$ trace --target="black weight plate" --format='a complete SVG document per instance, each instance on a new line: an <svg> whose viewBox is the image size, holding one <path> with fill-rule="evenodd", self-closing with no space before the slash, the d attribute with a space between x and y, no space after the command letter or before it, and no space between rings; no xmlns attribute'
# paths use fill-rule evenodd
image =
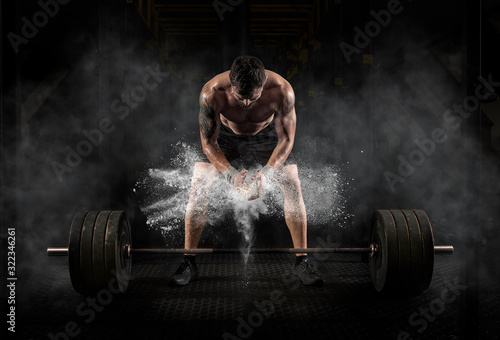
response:
<svg viewBox="0 0 500 340"><path fill-rule="evenodd" d="M130 244L130 228L127 216L124 211L113 211L110 216L106 233L105 250L105 261L107 282L110 282L113 278L116 279L118 285L121 292L125 292L127 288L131 269L131 262L130 258L126 258L124 252L124 248L126 244Z"/></svg>
<svg viewBox="0 0 500 340"><path fill-rule="evenodd" d="M73 287L77 292L82 293L84 286L82 276L81 266L80 261L80 251L81 237L83 225L87 212L82 211L76 213L72 221L69 237L68 254L68 264L70 275L71 280Z"/></svg>
<svg viewBox="0 0 500 340"><path fill-rule="evenodd" d="M396 227L391 213L387 210L376 210L373 217L371 239L371 243L377 245L378 249L375 256L370 258L370 271L373 285L377 291L386 291L392 289L397 286L399 265L398 252L398 245Z"/></svg>
<svg viewBox="0 0 500 340"><path fill-rule="evenodd" d="M402 212L405 217L409 232L411 253L410 281L410 286L409 284L408 290L419 291L419 286L421 281L422 275L422 268L423 264L422 259L422 241L420 229L418 221L414 213L410 210L402 210Z"/></svg>
<svg viewBox="0 0 500 340"><path fill-rule="evenodd" d="M100 289L105 288L109 285L106 279L105 256L105 243L106 233L109 217L112 211L100 211L98 215L94 225L93 244L92 257L94 277L96 288Z"/></svg>
<svg viewBox="0 0 500 340"><path fill-rule="evenodd" d="M93 258L92 260L93 243L94 225L99 212L97 211L91 211L87 213L84 221L81 235L80 248L80 263L82 275L83 290L89 292L95 289L95 284L93 268Z"/></svg>
<svg viewBox="0 0 500 340"><path fill-rule="evenodd" d="M398 272L398 289L402 291L407 290L410 285L411 252L410 240L409 236L409 232L405 217L401 210L390 210L394 220L396 227L398 242L398 257L399 261Z"/></svg>
<svg viewBox="0 0 500 340"><path fill-rule="evenodd" d="M126 256L126 250L125 246L128 245L132 248L132 241L131 234L130 223L127 216L125 212L123 212L123 228L120 239L120 256L121 270L119 283L123 293L127 289L131 274L132 257L131 253Z"/></svg>
<svg viewBox="0 0 500 340"><path fill-rule="evenodd" d="M422 274L419 286L419 290L423 291L427 289L431 282L433 273L434 261L434 239L431 224L429 219L426 213L422 210L413 210L418 220L422 237L422 259L423 263L422 268Z"/></svg>
<svg viewBox="0 0 500 340"><path fill-rule="evenodd" d="M131 269L131 255L127 258L125 245L131 245L131 235L130 224L126 214L124 211L120 212L120 223L118 244L119 246L117 254L119 262L119 266L117 266L117 273L116 278L121 292L125 292L128 286L128 283L130 279Z"/></svg>
<svg viewBox="0 0 500 340"><path fill-rule="evenodd" d="M382 256L385 251L385 237L382 232L380 224L381 222L378 217L378 212L375 212L373 217L371 235L370 243L377 246L377 251L374 256L369 258L369 263L370 271L372 282L376 290L380 291L385 283L385 279L386 273L380 271L386 268L386 264L382 265L383 256Z"/></svg>

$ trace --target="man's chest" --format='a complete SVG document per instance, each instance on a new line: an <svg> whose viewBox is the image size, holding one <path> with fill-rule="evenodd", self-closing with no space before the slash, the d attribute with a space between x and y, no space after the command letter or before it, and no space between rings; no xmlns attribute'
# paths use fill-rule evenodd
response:
<svg viewBox="0 0 500 340"><path fill-rule="evenodd" d="M260 105L248 109L237 106L229 107L231 106L226 107L221 110L222 119L225 118L230 121L237 124L254 123L260 123L268 121L273 115L276 111L276 108L271 105Z"/></svg>

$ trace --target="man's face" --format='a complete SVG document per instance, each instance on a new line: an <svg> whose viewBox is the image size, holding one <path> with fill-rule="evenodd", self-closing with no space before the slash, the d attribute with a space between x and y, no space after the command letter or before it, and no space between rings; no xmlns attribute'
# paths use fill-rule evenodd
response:
<svg viewBox="0 0 500 340"><path fill-rule="evenodd" d="M262 95L263 87L258 88L254 90L250 94L246 95L242 95L237 92L237 88L234 86L232 86L232 93L235 98L240 106L244 108L249 109L254 105L261 96Z"/></svg>

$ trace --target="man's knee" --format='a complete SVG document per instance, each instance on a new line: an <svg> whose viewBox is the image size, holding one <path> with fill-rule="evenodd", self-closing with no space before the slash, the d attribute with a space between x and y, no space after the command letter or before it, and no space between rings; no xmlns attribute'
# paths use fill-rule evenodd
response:
<svg viewBox="0 0 500 340"><path fill-rule="evenodd" d="M278 180L278 181L281 187L285 190L293 191L294 192L300 191L301 185L300 181L298 177L288 177Z"/></svg>
<svg viewBox="0 0 500 340"><path fill-rule="evenodd" d="M195 163L191 184L191 194L200 195L206 194L212 185L217 176L218 170L210 163Z"/></svg>
<svg viewBox="0 0 500 340"><path fill-rule="evenodd" d="M290 165L280 169L280 171L277 171L275 175L275 179L285 192L289 191L294 192L300 192L301 183L298 174L297 167L294 165Z"/></svg>

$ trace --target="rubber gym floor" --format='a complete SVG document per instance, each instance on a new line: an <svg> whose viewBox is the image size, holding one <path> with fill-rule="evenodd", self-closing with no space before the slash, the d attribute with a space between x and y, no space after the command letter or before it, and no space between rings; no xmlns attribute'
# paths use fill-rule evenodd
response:
<svg viewBox="0 0 500 340"><path fill-rule="evenodd" d="M241 254L222 254L198 255L199 280L182 287L174 286L169 280L182 260L182 255L134 255L131 279L126 293L117 294L110 290L103 290L92 296L82 297L72 289L66 257L50 258L18 287L17 318L17 337L24 339L169 339L176 337L187 339L400 339L461 339L460 333L462 301L460 297L465 288L459 284L460 270L457 253L451 256L436 256L433 279L429 289L417 295L409 296L379 294L372 286L368 263L358 254L331 254L315 259L325 281L322 287L301 286L291 274L294 257L288 254L253 254L246 264ZM479 307L479 339L498 339L499 322L498 261L480 269L481 277Z"/></svg>

